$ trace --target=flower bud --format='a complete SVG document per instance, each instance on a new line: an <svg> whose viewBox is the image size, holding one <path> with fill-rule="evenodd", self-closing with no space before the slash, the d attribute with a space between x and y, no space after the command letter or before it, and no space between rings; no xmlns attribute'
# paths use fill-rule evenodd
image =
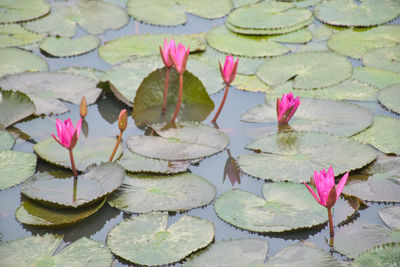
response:
<svg viewBox="0 0 400 267"><path fill-rule="evenodd" d="M121 132L125 130L127 126L127 113L126 109L122 109L124 110L121 110L120 115L119 113L118 125Z"/></svg>
<svg viewBox="0 0 400 267"><path fill-rule="evenodd" d="M80 115L83 120L86 117L87 113L87 102L85 96L83 96L80 104Z"/></svg>

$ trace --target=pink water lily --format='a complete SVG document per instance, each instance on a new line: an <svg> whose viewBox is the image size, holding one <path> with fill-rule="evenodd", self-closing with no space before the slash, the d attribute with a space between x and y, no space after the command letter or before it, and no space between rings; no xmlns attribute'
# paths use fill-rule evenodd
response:
<svg viewBox="0 0 400 267"><path fill-rule="evenodd" d="M179 43L177 47L174 46L169 48L169 56L175 67L175 68L179 74L183 74L185 72L186 66L190 50L189 46L187 50L185 47L182 43Z"/></svg>
<svg viewBox="0 0 400 267"><path fill-rule="evenodd" d="M70 150L72 150L75 146L79 137L81 131L82 119L79 120L76 126L76 128L75 129L72 122L69 118L63 122L57 118L56 120L57 134L59 139L58 140L54 134L52 134L52 135L55 140L61 145Z"/></svg>
<svg viewBox="0 0 400 267"><path fill-rule="evenodd" d="M160 45L160 54L162 59L164 63L167 67L172 67L173 63L169 55L169 52L172 48L175 49L175 42L172 38L168 44L166 37L164 40L164 45L162 49Z"/></svg>
<svg viewBox="0 0 400 267"><path fill-rule="evenodd" d="M292 117L296 111L300 103L299 97L298 97L294 99L292 92L291 92L287 94L283 94L283 95L282 99L277 98L276 107L277 115L277 119L279 124L288 124L289 121Z"/></svg>
<svg viewBox="0 0 400 267"><path fill-rule="evenodd" d="M238 63L239 59L235 60L237 61L235 63L234 60L232 56L230 55L228 55L225 60L223 69L220 62L219 61L219 66L221 74L222 77L225 83L230 85L235 78L237 70Z"/></svg>

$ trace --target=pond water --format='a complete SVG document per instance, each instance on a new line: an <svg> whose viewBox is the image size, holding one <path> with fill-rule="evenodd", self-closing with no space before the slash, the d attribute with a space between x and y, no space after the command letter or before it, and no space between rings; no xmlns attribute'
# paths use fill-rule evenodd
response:
<svg viewBox="0 0 400 267"><path fill-rule="evenodd" d="M21 196L21 185L0 191L0 224L1 242L13 240L32 235L48 233L64 234L64 246L84 236L105 243L109 231L124 219L136 215L121 211L106 204L95 214L75 225L59 229L48 229L23 225L16 220L14 214L24 197ZM170 213L168 224L174 223L185 214L194 215L211 221L215 227L215 241L244 238L257 238L269 241L269 251L267 256L271 256L289 245L302 240L309 240L325 251L330 251L339 261L348 261L346 257L336 252L332 251L328 244L329 228L327 224L316 228L278 234L260 234L254 233L234 227L218 218L214 209L213 202L206 207L193 209L183 213ZM229 136L230 142L228 148L233 157L252 153L244 147L255 137L270 130L271 125L263 123L247 123L240 121L240 117L244 112L257 105L265 102L265 94L245 92L231 87L227 101L218 120L219 128ZM262 197L262 187L265 181L242 173L240 183L232 185L228 179L223 177L225 164L229 154L225 150L217 154L204 159L194 166L190 166L189 171L203 177L215 185L217 189L217 197L223 193L233 188L239 188L255 194ZM117 119L120 110L127 107L129 114L133 111L114 97L113 93L104 91L95 104L89 106L86 119L89 128L88 137L110 136L115 137L118 133ZM130 19L129 24L118 30L108 31L104 34L99 35L103 44L120 36L135 34L152 33L172 33L177 34L206 32L216 26L224 24L224 19L218 19L210 20L188 15L188 21L185 25L174 27L163 27L153 26ZM100 58L96 50L87 54L69 58L61 58L45 57L51 71L71 66L80 67L89 67L107 71L111 66ZM368 203L368 207L359 211L352 217L350 221L361 221L384 225L378 214L379 209L394 205L381 203ZM30 118L14 125L13 128L24 132L25 128L40 134L42 139L48 138L51 133L55 133L55 129L44 129L40 122L41 118ZM61 115L51 116L52 120L71 118L75 123L79 118L79 106L66 103L71 111ZM136 127L133 118L129 116L128 127L123 136L124 141L131 135L139 135L145 132ZM35 141L18 139L14 149L19 151L32 152ZM38 158L37 170L57 170L54 166ZM400 118L376 104L375 113ZM223 91L211 96L217 108L223 96ZM112 266L129 266L129 263L117 257ZM209 125L215 111L203 122ZM81 36L87 34L80 28L76 36ZM360 60L352 60L353 66L361 65ZM35 47L34 52L41 55L39 49ZM181 266L180 262L172 266ZM398 19L391 23L399 23ZM124 142L124 150L128 148ZM221 255L222 258L230 255ZM339 207L344 204L338 203Z"/></svg>

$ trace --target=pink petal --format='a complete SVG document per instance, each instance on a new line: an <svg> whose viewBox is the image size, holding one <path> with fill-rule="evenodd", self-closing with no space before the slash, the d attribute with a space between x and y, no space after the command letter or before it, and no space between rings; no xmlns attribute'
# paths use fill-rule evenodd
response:
<svg viewBox="0 0 400 267"><path fill-rule="evenodd" d="M64 146L64 144L63 144L56 138L54 134L51 134L51 135L55 140L56 141L61 145Z"/></svg>
<svg viewBox="0 0 400 267"><path fill-rule="evenodd" d="M75 131L77 131L77 137L78 139L81 131L82 122L82 119L80 119L77 124L76 127Z"/></svg>
<svg viewBox="0 0 400 267"><path fill-rule="evenodd" d="M348 178L349 172L347 172L341 179L337 186L336 190L337 194L337 197L338 199L346 183Z"/></svg>
<svg viewBox="0 0 400 267"><path fill-rule="evenodd" d="M308 189L315 199L319 204L323 205L316 194L312 189L312 188L305 183L303 183Z"/></svg>

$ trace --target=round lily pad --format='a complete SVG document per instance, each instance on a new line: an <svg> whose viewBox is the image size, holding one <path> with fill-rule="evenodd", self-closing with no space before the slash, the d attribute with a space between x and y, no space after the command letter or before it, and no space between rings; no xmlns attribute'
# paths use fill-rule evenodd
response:
<svg viewBox="0 0 400 267"><path fill-rule="evenodd" d="M41 72L28 73L24 73L8 76L0 80L0 87L6 90L20 91L27 94L35 104L36 108L35 114L39 115L42 114L59 114L69 111L68 107L58 99L60 99L79 105L83 96L85 96L88 105L93 104L97 99L101 92L101 89L96 88L97 82L88 78L71 74L63 73Z"/></svg>
<svg viewBox="0 0 400 267"><path fill-rule="evenodd" d="M95 213L102 207L106 200L104 199L96 203L91 206L81 208L61 209L55 209L44 206L34 201L30 200L23 201L16 211L15 215L17 220L22 223L28 225L40 226L45 227L64 227L81 221Z"/></svg>
<svg viewBox="0 0 400 267"><path fill-rule="evenodd" d="M374 119L373 123L369 128L362 132L354 136L355 139L363 143L370 144L379 150L387 154L392 154L400 155L400 142L398 142L398 134L400 131L400 120L386 116L376 115Z"/></svg>
<svg viewBox="0 0 400 267"><path fill-rule="evenodd" d="M265 199L259 197L251 193L239 189L227 191L217 198L215 205L215 210L218 216L223 220L239 228L257 232L278 232L289 231L301 228L306 228L311 227L325 223L328 219L325 206L324 208L316 202L310 193L306 190L304 185L291 183L282 183L281 182L264 184L263 189L263 195Z"/></svg>
<svg viewBox="0 0 400 267"><path fill-rule="evenodd" d="M12 149L15 143L15 139L14 138L9 132L2 130L0 130L0 150L7 150Z"/></svg>
<svg viewBox="0 0 400 267"><path fill-rule="evenodd" d="M105 72L102 71L94 68L84 67L68 67L66 68L58 69L57 72L74 74L75 75L79 75L84 76L96 81L99 81L104 74Z"/></svg>
<svg viewBox="0 0 400 267"><path fill-rule="evenodd" d="M340 175L349 171L361 168L376 159L376 153L374 149L369 146L361 144L349 138L309 132L285 132L278 134L265 136L257 139L250 143L246 148L257 151L261 151L261 153L243 155L238 158L238 163L241 170L252 176L263 179L277 181L308 182L314 171L332 166L336 175Z"/></svg>
<svg viewBox="0 0 400 267"><path fill-rule="evenodd" d="M0 48L0 77L11 74L19 73L27 71L31 72L40 71L48 71L48 65L44 59L30 52L21 49L13 48Z"/></svg>
<svg viewBox="0 0 400 267"><path fill-rule="evenodd" d="M22 27L18 24L0 24L0 48L18 46L22 46L31 44L39 41L45 36L42 34L38 34L28 31Z"/></svg>
<svg viewBox="0 0 400 267"><path fill-rule="evenodd" d="M257 72L257 76L267 84L273 86L278 85L290 79L294 78L294 88L301 89L308 89L328 87L336 84L351 77L352 73L352 66L348 59L335 53L322 51L315 51L313 52L306 52L296 53L274 58L262 64Z"/></svg>
<svg viewBox="0 0 400 267"><path fill-rule="evenodd" d="M370 126L373 120L373 114L367 109L354 104L331 100L300 98L301 103L289 123L290 127L298 131L311 131L344 136L351 136L365 129ZM276 98L270 100L265 104L259 105L252 109L251 109L241 116L241 121L252 122L263 122L277 124L276 111ZM311 90L302 90L305 91L313 91ZM282 94L278 97L281 98Z"/></svg>
<svg viewBox="0 0 400 267"><path fill-rule="evenodd" d="M358 67L353 69L354 73L353 77L359 80L367 83L381 89L386 87L392 85L400 83L400 74L395 72L377 69L376 68L364 67Z"/></svg>
<svg viewBox="0 0 400 267"><path fill-rule="evenodd" d="M356 258L349 266L356 267L364 267L387 266L397 266L400 261L400 244L386 244L384 245L375 247L365 252Z"/></svg>
<svg viewBox="0 0 400 267"><path fill-rule="evenodd" d="M378 99L380 103L390 110L400 114L400 85L393 85L380 90L379 92Z"/></svg>
<svg viewBox="0 0 400 267"><path fill-rule="evenodd" d="M393 47L387 47L377 48L366 53L364 55L362 58L363 65L371 67L376 68L392 71L400 73L400 45L397 45Z"/></svg>
<svg viewBox="0 0 400 267"><path fill-rule="evenodd" d="M385 25L382 26L371 28L364 31L360 31L356 29L350 29L338 32L332 35L330 39L327 44L330 49L344 55L359 59L362 58L365 53L373 49L381 47L389 47L394 46L400 42L400 25Z"/></svg>
<svg viewBox="0 0 400 267"><path fill-rule="evenodd" d="M40 49L52 56L57 57L67 57L80 55L91 51L97 48L100 44L100 40L98 37L91 35L86 35L79 38L73 39L65 37L48 37L42 40L40 45Z"/></svg>
<svg viewBox="0 0 400 267"><path fill-rule="evenodd" d="M253 92L264 92L269 94L272 90L270 86L267 85L263 82L255 75L245 75L237 74L234 81L233 80L232 85L236 86L237 89L242 90Z"/></svg>
<svg viewBox="0 0 400 267"><path fill-rule="evenodd" d="M36 174L30 179L24 182L21 189L22 193L32 199L50 207L61 208L75 208L89 205L108 195L114 191L122 184L125 174L123 168L117 164L108 162L97 166L92 166L83 174L77 177L59 178L55 177L53 173L40 173Z"/></svg>
<svg viewBox="0 0 400 267"><path fill-rule="evenodd" d="M46 15L50 10L50 5L44 0L2 0L1 4L0 17L0 23L11 23L25 21L30 20Z"/></svg>
<svg viewBox="0 0 400 267"><path fill-rule="evenodd" d="M35 154L21 152L17 151L5 150L0 150L0 191L5 189L16 185L24 181L35 173L36 167L36 163L37 159Z"/></svg>
<svg viewBox="0 0 400 267"><path fill-rule="evenodd" d="M390 207L382 209L378 211L379 215L385 223L388 226L393 230L400 230L400 206L392 206L394 207Z"/></svg>
<svg viewBox="0 0 400 267"><path fill-rule="evenodd" d="M179 125L175 126L167 126L164 124L158 124L150 126L159 136L141 136L131 135L127 141L128 148L133 152L144 156L168 160L182 160L197 159L210 156L221 151L226 148L229 143L229 138L221 131L208 126L196 123L183 122Z"/></svg>
<svg viewBox="0 0 400 267"><path fill-rule="evenodd" d="M263 262L267 254L269 247L268 242L260 239L239 239L235 240L226 240L219 242L213 244L207 248L194 254L187 258L183 265L184 267L205 266L248 266L253 261L258 259ZM224 257L223 255L229 255L228 257Z"/></svg>
<svg viewBox="0 0 400 267"><path fill-rule="evenodd" d="M188 173L183 173L170 176L142 175L134 175L128 174L125 179L121 189L112 194L107 202L113 207L126 211L134 213L146 213L154 211L184 211L207 205L215 198L216 192L215 186L202 177Z"/></svg>
<svg viewBox="0 0 400 267"><path fill-rule="evenodd" d="M400 2L391 0L364 0L360 3L353 0L333 0L329 1L325 1L315 6L314 14L317 19L328 24L338 26L347 26L364 27L387 23L400 15Z"/></svg>
<svg viewBox="0 0 400 267"><path fill-rule="evenodd" d="M43 235L31 236L25 238L7 242L0 245L0 255L2 264L6 266L13 266L17 265L21 267L42 266L77 266L100 267L110 266L112 263L112 255L107 247L106 247L101 243L83 237L69 245L57 253L54 254L63 241L62 236L48 234Z"/></svg>
<svg viewBox="0 0 400 267"><path fill-rule="evenodd" d="M186 215L182 216L179 220L167 228L168 218L168 213L149 213L125 220L111 230L108 235L107 242L113 253L131 262L141 265L163 265L173 263L179 261L195 251L207 246L214 239L214 227L212 223L206 220L196 217Z"/></svg>
<svg viewBox="0 0 400 267"><path fill-rule="evenodd" d="M110 137L101 137L97 138L87 138L89 139L80 138L76 146L73 151L74 158L77 170L82 171L93 164L99 164L108 161L111 154L115 146L116 140ZM68 149L67 149L56 142L53 138L49 138L34 145L35 152L43 159L51 163L68 168L71 168L71 166ZM122 153L123 149L122 144L120 144L113 158L118 159Z"/></svg>
<svg viewBox="0 0 400 267"><path fill-rule="evenodd" d="M23 93L19 92L6 91L0 89L0 129L5 128L29 116L35 112L35 106L28 96Z"/></svg>

